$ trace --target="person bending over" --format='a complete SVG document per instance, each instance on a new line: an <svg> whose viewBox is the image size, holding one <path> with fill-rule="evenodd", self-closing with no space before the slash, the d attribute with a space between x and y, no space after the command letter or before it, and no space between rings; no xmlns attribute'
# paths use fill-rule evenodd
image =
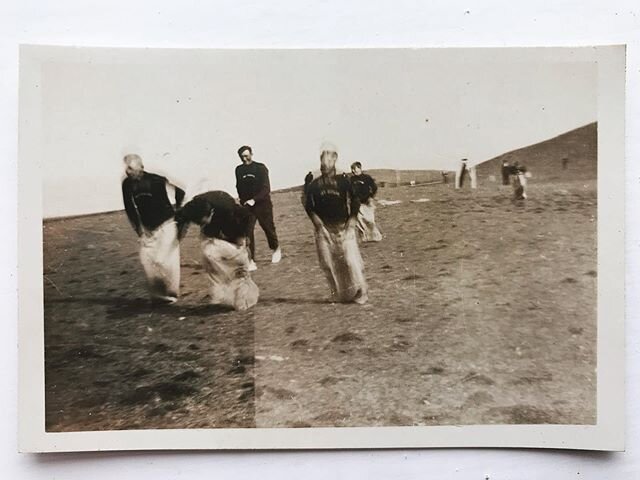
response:
<svg viewBox="0 0 640 480"><path fill-rule="evenodd" d="M247 240L251 223L251 214L248 209L236 203L232 196L223 191L211 191L196 196L176 214L181 238L185 236L189 223L200 225L202 257L210 285L210 295L211 303L231 307L238 310L246 310L257 303L260 291L249 274L249 252L247 248Z"/></svg>

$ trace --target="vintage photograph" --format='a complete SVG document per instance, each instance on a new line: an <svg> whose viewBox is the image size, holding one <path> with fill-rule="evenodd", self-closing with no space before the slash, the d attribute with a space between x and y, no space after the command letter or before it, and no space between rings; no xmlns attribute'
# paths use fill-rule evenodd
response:
<svg viewBox="0 0 640 480"><path fill-rule="evenodd" d="M41 146L44 417L46 432L183 429L516 425L597 425L599 157L598 62L534 54L534 49L200 50L66 49L65 55L42 62L37 89Z"/></svg>

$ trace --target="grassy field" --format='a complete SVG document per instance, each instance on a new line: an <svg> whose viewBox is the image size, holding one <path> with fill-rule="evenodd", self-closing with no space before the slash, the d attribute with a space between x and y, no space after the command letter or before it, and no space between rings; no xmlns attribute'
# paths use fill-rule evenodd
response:
<svg viewBox="0 0 640 480"><path fill-rule="evenodd" d="M371 301L364 306L329 303L327 283L318 266L312 230L295 191L274 192L275 220L285 256L280 264L272 265L263 232L256 232L258 271L252 274L262 293L258 305L246 312L234 312L207 305L207 282L200 260L197 231L194 227L182 245L182 297L176 305L160 307L148 303L135 235L122 212L44 222L46 427L48 431L159 428L277 427L484 424L593 424L596 420L596 212L596 126L591 125L539 144L506 154L510 161L519 160L533 172L527 201L512 202L510 188L489 179L499 175L501 156L479 167L480 187L476 190L454 190L451 184L381 187L377 198L402 202L377 208L383 242L362 245ZM402 179L422 178L419 172L402 172ZM558 167L563 156L571 158L567 171Z"/></svg>
<svg viewBox="0 0 640 480"><path fill-rule="evenodd" d="M367 306L329 304L327 285L317 263L311 228L295 192L274 194L276 221L284 253L282 263L271 266L264 236L257 232L259 270L253 275L262 292L258 305L244 314L206 306L206 280L200 262L195 228L182 245L182 298L175 306L153 307L147 303L143 273L138 261L136 238L122 212L44 223L45 257L46 417L48 431L145 428L418 425L516 423L595 423L596 410L596 181L532 183L527 203L512 203L508 187L482 186L476 191L456 191L446 185L382 188L378 197L403 203L377 209L384 241L362 246L371 299Z"/></svg>

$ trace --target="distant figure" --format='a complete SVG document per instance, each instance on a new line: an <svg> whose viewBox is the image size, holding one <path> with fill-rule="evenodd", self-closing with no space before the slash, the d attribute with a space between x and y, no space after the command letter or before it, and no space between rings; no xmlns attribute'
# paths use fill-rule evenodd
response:
<svg viewBox="0 0 640 480"><path fill-rule="evenodd" d="M204 264L210 283L210 303L232 307L238 310L246 310L258 302L259 290L249 274L249 252L246 245L250 227L252 224L250 211L237 203L228 193L220 191L211 191L196 196L181 209L176 215L180 231L180 237L184 236L190 222L201 225L201 246Z"/></svg>
<svg viewBox="0 0 640 480"><path fill-rule="evenodd" d="M442 177L442 181L444 184L448 184L448 172L444 171L441 172Z"/></svg>
<svg viewBox="0 0 640 480"><path fill-rule="evenodd" d="M146 275L150 293L153 299L171 303L175 302L179 296L180 274L180 258L177 226L174 219L175 211L168 197L167 186L175 190L176 207L180 206L186 193L168 181L165 177L144 171L142 160L138 155L128 154L123 159L126 166L126 177L122 184L122 190L125 209L128 218L140 239L140 259Z"/></svg>
<svg viewBox="0 0 640 480"><path fill-rule="evenodd" d="M526 177L527 170L525 166L522 166L516 161L512 167L512 181L514 196L513 195L514 200L523 200L527 198L526 189L527 182Z"/></svg>
<svg viewBox="0 0 640 480"><path fill-rule="evenodd" d="M373 178L362 171L362 164L359 162L354 162L351 166L352 175L350 179L353 194L360 200L360 208L357 217L357 228L363 241L368 242L377 242L382 240L382 235L377 226L375 220L375 204L373 199L377 191L377 186Z"/></svg>
<svg viewBox="0 0 640 480"><path fill-rule="evenodd" d="M569 158L565 157L563 158L562 159L562 168L563 170L567 170L569 162Z"/></svg>
<svg viewBox="0 0 640 480"><path fill-rule="evenodd" d="M273 217L273 207L270 195L270 185L268 169L264 164L252 161L252 148L246 145L239 148L237 152L242 162L235 170L236 186L241 204L248 207L252 214L249 235L249 245L251 257L250 266L251 271L256 270L255 257L255 246L254 227L257 220L265 233L269 247L272 251L272 263L280 262L282 254L279 244Z"/></svg>
<svg viewBox="0 0 640 480"><path fill-rule="evenodd" d="M512 168L507 160L503 160L501 170L502 180L502 184L505 185L509 185Z"/></svg>
<svg viewBox="0 0 640 480"><path fill-rule="evenodd" d="M473 189L477 188L477 179L476 166L468 167L466 158L461 160L461 163L456 173L455 184L455 188L459 189L463 187L465 177L469 177L471 186L472 190Z"/></svg>
<svg viewBox="0 0 640 480"><path fill-rule="evenodd" d="M303 194L303 201L306 211L314 226L317 251L320 265L329 283L332 298L342 302L366 303L368 297L368 291L364 273L364 268L356 237L357 216L360 209L359 199L353 192L350 181L345 174L337 175L335 166L338 156L337 147L325 143L321 148L321 176L313 180L313 174L307 174Z"/></svg>

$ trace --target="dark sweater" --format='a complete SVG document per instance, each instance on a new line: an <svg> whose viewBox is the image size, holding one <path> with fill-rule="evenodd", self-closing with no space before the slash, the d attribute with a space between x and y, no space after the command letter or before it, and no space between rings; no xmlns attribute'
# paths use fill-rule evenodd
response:
<svg viewBox="0 0 640 480"><path fill-rule="evenodd" d="M250 215L249 209L237 204L233 197L222 191L211 191L196 196L181 209L176 215L182 237L189 222L200 224L202 234L208 237L222 239L234 243L239 243L248 235ZM211 220L207 223L202 223L202 219L212 214Z"/></svg>
<svg viewBox="0 0 640 480"><path fill-rule="evenodd" d="M166 221L173 217L175 212L166 192L167 178L146 171L139 177L126 177L122 184L122 190L125 210L129 220L138 233L142 227L150 230L154 230ZM186 193L181 189L175 186L176 206L180 205Z"/></svg>
<svg viewBox="0 0 640 480"><path fill-rule="evenodd" d="M236 179L236 186L239 197L242 204L253 198L257 203L270 200L270 186L268 169L264 164L256 162L252 162L249 164L242 164L237 166L235 171Z"/></svg>
<svg viewBox="0 0 640 480"><path fill-rule="evenodd" d="M366 203L370 198L374 197L377 191L377 186L373 178L366 174L363 173L359 175L352 175L350 178L351 183L354 194L357 196L361 203Z"/></svg>
<svg viewBox="0 0 640 480"><path fill-rule="evenodd" d="M350 217L356 217L360 207L360 202L357 196L353 194L350 181L345 174L332 176L322 176L305 184L304 190L305 202L305 209L308 214L314 213L327 225L338 225L346 223Z"/></svg>

